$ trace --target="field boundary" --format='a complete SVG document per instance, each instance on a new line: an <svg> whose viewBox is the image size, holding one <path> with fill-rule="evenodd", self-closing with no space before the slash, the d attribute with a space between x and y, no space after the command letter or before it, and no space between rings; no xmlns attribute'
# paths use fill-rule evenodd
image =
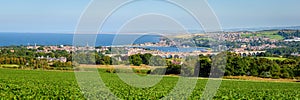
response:
<svg viewBox="0 0 300 100"><path fill-rule="evenodd" d="M223 79L228 80L239 80L252 81L267 82L297 82L300 80L294 79L279 79L265 78L256 77L250 76L224 76Z"/></svg>

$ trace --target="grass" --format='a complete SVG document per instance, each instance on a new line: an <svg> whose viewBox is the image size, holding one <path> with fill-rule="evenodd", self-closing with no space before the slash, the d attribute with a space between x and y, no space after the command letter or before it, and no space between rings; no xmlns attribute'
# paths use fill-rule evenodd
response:
<svg viewBox="0 0 300 100"><path fill-rule="evenodd" d="M98 88L97 82L89 81L84 81L87 80L99 79L99 77L89 77L93 73L88 71L84 72L77 72L80 74L86 75L82 81L84 83L89 86L93 91L87 91L86 92L87 88L80 89L75 76L74 72L45 71L20 70L6 69L0 69L0 99L86 99L82 93L86 93L85 96L88 97L95 97L99 99L109 98L102 96L108 92L102 88ZM228 80L223 80L221 85L214 98L215 99L295 99L300 98L300 83L292 82L270 82L250 81ZM131 86L127 84L119 78L117 74L106 73L104 69L99 69L99 73L105 85L113 94L119 98L124 99L159 99L166 96L174 87L179 79L178 77L164 76L161 81L157 84L151 87L143 88L139 88ZM191 95L187 99L200 99L203 91L208 81L207 79L199 79ZM174 96L182 99L181 93L185 93L185 90L178 90L179 93ZM184 86L184 84L179 86Z"/></svg>
<svg viewBox="0 0 300 100"><path fill-rule="evenodd" d="M277 31L261 31L263 32L248 34L242 34L242 37L246 38L247 36L247 38L256 36L260 37L264 37L277 40L283 40L284 38L284 37L277 34Z"/></svg>
<svg viewBox="0 0 300 100"><path fill-rule="evenodd" d="M4 65L0 65L0 67L7 68L19 68L20 66L19 65L11 64L2 64Z"/></svg>
<svg viewBox="0 0 300 100"><path fill-rule="evenodd" d="M282 61L287 59L288 58L275 57L258 57L261 58L265 58L271 60L281 60Z"/></svg>

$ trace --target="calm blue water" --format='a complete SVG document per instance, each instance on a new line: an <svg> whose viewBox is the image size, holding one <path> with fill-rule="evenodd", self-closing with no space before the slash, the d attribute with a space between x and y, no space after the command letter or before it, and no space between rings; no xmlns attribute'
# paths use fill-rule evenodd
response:
<svg viewBox="0 0 300 100"><path fill-rule="evenodd" d="M9 46L16 45L14 46L25 45L29 45L27 44L34 45L35 43L38 45L72 45L73 43L73 38L74 34L59 34L41 33L0 33L0 46ZM114 38L115 40L116 35L112 34L98 34L97 36L95 45L98 46L109 46L113 44L121 45L132 44L131 40L132 41L135 41L132 43L140 44L138 43L153 42L157 42L160 40L160 36L156 35L147 35L143 36L139 35L117 35L117 40L113 43Z"/></svg>
<svg viewBox="0 0 300 100"><path fill-rule="evenodd" d="M29 45L34 45L35 43L38 45L72 45L73 43L73 38L74 34L60 34L40 33L0 33L0 46L12 46ZM159 42L161 36L155 35L143 35L145 36L139 35L135 35L131 34L131 35L126 34L128 35L102 34L98 34L97 36L95 45L98 46L103 46L120 45L126 45L134 43L134 44L138 44L148 42ZM179 49L175 47L144 47L153 50L158 50L168 52L178 52L178 51L183 52L200 51L198 50L202 51L206 49L204 48L181 48ZM92 38L95 38L94 35L92 35ZM85 37L83 36L82 36L83 39ZM81 36L77 37L81 38Z"/></svg>

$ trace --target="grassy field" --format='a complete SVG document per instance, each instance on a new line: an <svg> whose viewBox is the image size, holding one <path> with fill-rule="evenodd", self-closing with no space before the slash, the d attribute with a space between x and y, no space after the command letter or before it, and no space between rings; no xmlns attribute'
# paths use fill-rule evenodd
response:
<svg viewBox="0 0 300 100"><path fill-rule="evenodd" d="M9 69L0 69L0 99L85 99L78 85L75 77L74 72L46 71L17 70ZM300 83L292 82L267 82L251 81L229 80L223 80L221 85L214 99L295 99L300 98ZM159 99L167 95L170 91L176 84L179 78L175 77L164 76L162 80L159 83L152 87L146 88L139 88L133 87L125 83L115 74L105 73L105 70L99 68L99 73L102 79L110 90L112 92L118 97L124 99ZM206 84L207 79L199 79L195 88L189 99L200 99L201 96ZM94 95L88 94L84 96L92 97ZM87 80L94 77L86 77ZM179 94L177 95L179 98L183 98ZM99 95L98 99L105 98L100 96ZM102 94L106 92L100 92L97 94ZM87 81L88 85L94 85L88 82ZM88 74L88 70L87 72L81 72ZM179 92L185 92L184 90Z"/></svg>
<svg viewBox="0 0 300 100"><path fill-rule="evenodd" d="M281 60L282 61L287 59L288 58L275 57L258 57L261 58L265 58L271 60Z"/></svg>
<svg viewBox="0 0 300 100"><path fill-rule="evenodd" d="M264 37L277 40L282 40L285 38L277 34L277 31L263 31L263 32L252 34L242 34L242 37L254 37L252 36Z"/></svg>
<svg viewBox="0 0 300 100"><path fill-rule="evenodd" d="M2 64L4 65L0 65L0 67L5 68L19 68L20 66L19 65L9 64Z"/></svg>

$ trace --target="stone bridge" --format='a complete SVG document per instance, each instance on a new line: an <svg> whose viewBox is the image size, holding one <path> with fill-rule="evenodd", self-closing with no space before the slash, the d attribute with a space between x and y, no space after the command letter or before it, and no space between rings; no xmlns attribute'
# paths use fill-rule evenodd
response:
<svg viewBox="0 0 300 100"><path fill-rule="evenodd" d="M189 56L197 56L201 55L201 54L205 56L208 55L215 55L219 53L203 52L133 52L135 53L121 54L106 54L106 55L111 57L119 55L122 56L128 56L136 54L144 54L149 53L155 56L160 56L166 58L171 58L169 57L176 58L181 58ZM267 51L245 51L241 52L232 52L238 54L242 56L257 55L261 53L265 53Z"/></svg>
<svg viewBox="0 0 300 100"><path fill-rule="evenodd" d="M155 56L160 56L164 58L171 58L169 57L176 58L181 58L189 56L197 56L201 55L201 54L206 56L207 55L215 55L219 53L214 53L198 52L158 52L160 53L156 52L155 53L151 52L138 52L140 53L136 53L120 54L106 54L106 55L111 57L119 55L122 56L128 56L136 54L144 54L149 53Z"/></svg>
<svg viewBox="0 0 300 100"><path fill-rule="evenodd" d="M246 56L253 55L251 56L256 55L257 55L261 53L265 53L267 51L245 51L241 52L232 52L238 54L242 56Z"/></svg>

